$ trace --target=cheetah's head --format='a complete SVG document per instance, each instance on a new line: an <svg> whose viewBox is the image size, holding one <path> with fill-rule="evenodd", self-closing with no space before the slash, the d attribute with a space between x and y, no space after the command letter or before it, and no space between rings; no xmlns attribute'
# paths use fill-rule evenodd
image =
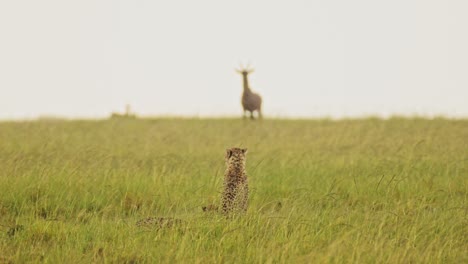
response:
<svg viewBox="0 0 468 264"><path fill-rule="evenodd" d="M226 150L226 155L225 157L226 163L235 162L241 162L245 163L245 159L247 152L247 148L243 149L235 147L234 148L230 148Z"/></svg>

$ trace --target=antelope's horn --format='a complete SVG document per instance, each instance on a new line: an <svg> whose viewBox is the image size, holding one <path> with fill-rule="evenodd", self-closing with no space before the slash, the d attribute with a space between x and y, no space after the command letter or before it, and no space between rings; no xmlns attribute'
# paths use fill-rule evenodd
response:
<svg viewBox="0 0 468 264"><path fill-rule="evenodd" d="M246 70L253 70L251 67L251 62L249 59Z"/></svg>

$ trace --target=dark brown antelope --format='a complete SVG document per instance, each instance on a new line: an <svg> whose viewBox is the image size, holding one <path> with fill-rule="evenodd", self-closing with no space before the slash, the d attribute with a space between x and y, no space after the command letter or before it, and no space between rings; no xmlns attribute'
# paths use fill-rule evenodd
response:
<svg viewBox="0 0 468 264"><path fill-rule="evenodd" d="M243 108L243 118L247 117L246 116L246 111L250 112L250 118L254 120L254 116L253 111L257 111L258 116L261 120L262 116L261 108L262 104L262 100L261 96L253 92L250 88L248 80L248 74L252 73L254 70L249 68L249 65L245 68L241 65L240 69L235 70L242 75L243 79L243 89L242 100L241 100Z"/></svg>

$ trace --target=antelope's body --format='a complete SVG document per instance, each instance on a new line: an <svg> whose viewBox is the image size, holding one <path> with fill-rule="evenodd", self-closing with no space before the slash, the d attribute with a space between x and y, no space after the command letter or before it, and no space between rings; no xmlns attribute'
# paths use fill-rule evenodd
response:
<svg viewBox="0 0 468 264"><path fill-rule="evenodd" d="M237 72L241 74L243 78L243 92L241 100L242 105L243 109L243 115L244 119L246 116L246 112L250 112L250 118L254 120L254 112L257 111L258 117L262 119L262 99L260 95L251 91L248 80L248 74L252 73L253 71L246 68L241 68L241 70L237 70Z"/></svg>

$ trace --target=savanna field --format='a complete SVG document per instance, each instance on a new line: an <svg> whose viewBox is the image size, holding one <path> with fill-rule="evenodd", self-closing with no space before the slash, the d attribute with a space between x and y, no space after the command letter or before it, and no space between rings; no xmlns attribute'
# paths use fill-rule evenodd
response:
<svg viewBox="0 0 468 264"><path fill-rule="evenodd" d="M468 120L403 118L346 120L264 120L260 122L236 119L116 119L95 121L62 121L0 122L0 263L44 262L49 263L329 263L468 263ZM226 148L234 146L249 148L246 165L251 189L247 214L227 218L215 212L204 212L201 207L219 204L225 166L224 157ZM137 227L135 223L147 217L161 217L176 220L172 226Z"/></svg>

